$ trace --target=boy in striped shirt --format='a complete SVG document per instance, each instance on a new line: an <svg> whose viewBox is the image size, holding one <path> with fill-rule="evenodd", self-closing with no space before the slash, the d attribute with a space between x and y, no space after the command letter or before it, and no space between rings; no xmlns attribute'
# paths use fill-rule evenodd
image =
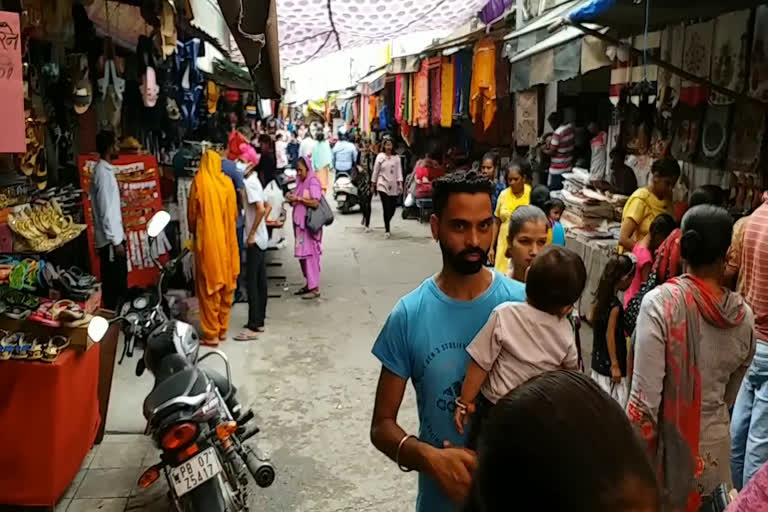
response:
<svg viewBox="0 0 768 512"><path fill-rule="evenodd" d="M551 156L548 185L551 191L560 190L563 188L563 181L562 174L572 171L573 153L575 145L575 130L573 124L564 122L563 115L559 112L553 112L548 116L548 121L554 131L550 143L547 153Z"/></svg>

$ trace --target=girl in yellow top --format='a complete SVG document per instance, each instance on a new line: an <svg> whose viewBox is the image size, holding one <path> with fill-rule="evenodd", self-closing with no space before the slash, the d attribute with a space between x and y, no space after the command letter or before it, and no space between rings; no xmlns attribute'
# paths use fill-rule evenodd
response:
<svg viewBox="0 0 768 512"><path fill-rule="evenodd" d="M507 242L510 216L518 207L530 204L531 186L525 183L526 169L527 162L512 162L507 169L507 187L499 196L495 211L494 240L489 256L490 261L493 261L496 269L504 275L508 270Z"/></svg>
<svg viewBox="0 0 768 512"><path fill-rule="evenodd" d="M623 210L621 229L619 237L619 253L632 252L636 242L644 238L649 232L651 224L656 217L663 213L672 213L672 191L681 173L679 165L674 159L661 159L654 162L652 168L652 178L647 187L640 188L631 195Z"/></svg>

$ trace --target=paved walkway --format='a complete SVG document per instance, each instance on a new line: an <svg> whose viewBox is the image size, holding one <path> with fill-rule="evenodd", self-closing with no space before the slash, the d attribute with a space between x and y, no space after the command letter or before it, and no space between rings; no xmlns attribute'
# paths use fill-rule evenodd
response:
<svg viewBox="0 0 768 512"><path fill-rule="evenodd" d="M369 444L369 425L380 364L369 354L374 339L396 300L440 268L440 251L431 239L428 225L401 219L399 209L393 224L393 239L385 240L379 202L374 202L374 233L363 233L359 213L339 217L325 233L321 300L309 302L293 297L291 292L303 284L290 248L271 254L271 259L284 261L283 268L269 268L269 275L285 275L288 281L270 280L271 291L283 293L281 299L269 299L267 332L255 343L226 342L221 348L228 354L242 401L255 410L263 438L270 442L278 478L269 490L253 489L251 501L252 510L290 512L404 512L414 510L417 474L405 474ZM159 482L145 492L137 489L135 483L142 470L158 460L149 440L140 435L144 427L140 404L153 383L148 374L138 380L134 374L135 358L117 369L107 426L109 434L102 445L93 450L58 510L70 512L141 510L169 511L165 483ZM401 412L401 423L407 431L416 432L417 422L415 397L410 385ZM245 305L236 305L232 315L233 336L245 322Z"/></svg>

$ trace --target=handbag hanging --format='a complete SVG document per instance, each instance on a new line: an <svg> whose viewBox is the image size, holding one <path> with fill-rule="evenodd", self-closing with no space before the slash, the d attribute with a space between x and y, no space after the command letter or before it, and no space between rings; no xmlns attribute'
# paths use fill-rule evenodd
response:
<svg viewBox="0 0 768 512"><path fill-rule="evenodd" d="M334 215L329 205L324 197L321 197L317 208L307 208L305 223L308 230L313 233L319 232L324 226L328 226L332 224L334 220Z"/></svg>

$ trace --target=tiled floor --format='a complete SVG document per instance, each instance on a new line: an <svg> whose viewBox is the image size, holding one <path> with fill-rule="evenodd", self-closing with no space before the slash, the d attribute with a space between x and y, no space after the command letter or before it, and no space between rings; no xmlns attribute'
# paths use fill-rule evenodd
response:
<svg viewBox="0 0 768 512"><path fill-rule="evenodd" d="M166 496L167 488L165 481L161 479L148 489L139 489L136 483L143 470L157 462L157 453L148 438L140 435L110 435L105 437L103 443L92 450L85 459L81 468L72 484L56 507L56 512L123 512L127 510L136 511L167 511L171 508Z"/></svg>

